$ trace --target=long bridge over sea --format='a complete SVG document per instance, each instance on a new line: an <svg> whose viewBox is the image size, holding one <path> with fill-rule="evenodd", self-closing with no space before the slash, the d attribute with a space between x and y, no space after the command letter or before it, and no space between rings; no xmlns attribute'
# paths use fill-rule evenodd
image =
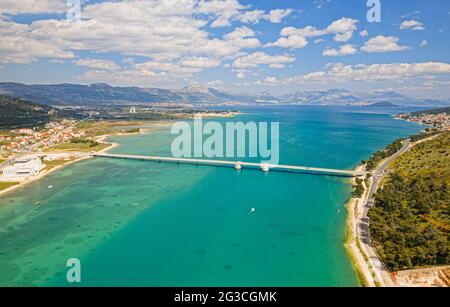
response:
<svg viewBox="0 0 450 307"><path fill-rule="evenodd" d="M118 159L123 159L145 161L150 161L162 163L163 162L179 164L188 164L202 166L231 167L237 170L241 170L242 168L259 169L265 172L274 171L293 172L322 175L345 177L355 177L364 176L366 172L359 172L351 170L344 170L312 167L288 165L274 165L262 163L243 162L237 161L217 160L201 159L185 158L165 157L121 154L93 153L92 156L96 157Z"/></svg>

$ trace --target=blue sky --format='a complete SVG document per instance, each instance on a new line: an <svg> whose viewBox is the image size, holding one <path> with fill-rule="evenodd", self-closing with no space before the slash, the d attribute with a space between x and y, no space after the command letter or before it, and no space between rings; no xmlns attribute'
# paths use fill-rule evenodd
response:
<svg viewBox="0 0 450 307"><path fill-rule="evenodd" d="M289 93L301 90L319 90L333 88L345 88L354 91L392 90L419 98L450 99L450 43L449 36L450 2L446 0L381 1L381 22L367 22L367 0L285 0L278 1L222 0L175 0L83 1L81 8L81 19L67 19L67 11L76 6L77 0L2 0L0 4L0 81L12 81L28 83L91 83L104 82L112 85L173 88L200 85L211 86L239 92L255 92L268 91L275 94Z"/></svg>

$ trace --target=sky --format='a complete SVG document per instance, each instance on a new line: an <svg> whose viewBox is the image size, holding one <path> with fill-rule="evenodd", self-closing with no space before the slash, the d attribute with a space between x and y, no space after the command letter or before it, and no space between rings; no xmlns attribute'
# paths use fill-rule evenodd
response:
<svg viewBox="0 0 450 307"><path fill-rule="evenodd" d="M450 0L369 0L375 4L368 6L368 0L280 0L276 1L238 0L131 0L113 1L79 0L0 0L0 81L12 81L30 84L73 83L85 84L106 83L117 86L176 88L188 86L206 86L239 92L256 93L266 91L276 95L301 91L343 88L356 92L394 91L417 98L428 98L450 100ZM381 8L377 15L378 3Z"/></svg>

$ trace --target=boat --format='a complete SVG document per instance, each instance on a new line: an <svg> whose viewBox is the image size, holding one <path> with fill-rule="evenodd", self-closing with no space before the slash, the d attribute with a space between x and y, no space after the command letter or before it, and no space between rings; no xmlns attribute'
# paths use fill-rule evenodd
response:
<svg viewBox="0 0 450 307"><path fill-rule="evenodd" d="M33 205L38 206L42 203L38 201L38 202L33 203L35 204Z"/></svg>

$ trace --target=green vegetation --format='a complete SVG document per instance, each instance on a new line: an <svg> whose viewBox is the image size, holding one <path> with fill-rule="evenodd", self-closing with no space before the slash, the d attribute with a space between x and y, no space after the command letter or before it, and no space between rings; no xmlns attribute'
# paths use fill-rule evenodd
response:
<svg viewBox="0 0 450 307"><path fill-rule="evenodd" d="M445 132L433 140L420 143L397 159L391 165L392 172L387 178L382 189L378 191L375 197L375 207L369 211L370 223L370 232L376 248L382 260L391 271L415 268L425 266L450 264L450 192L449 188L450 180L450 132Z"/></svg>
<svg viewBox="0 0 450 307"><path fill-rule="evenodd" d="M353 186L352 196L355 198L359 198L363 195L365 190L363 184L364 181L362 179L358 178L355 179L355 183Z"/></svg>
<svg viewBox="0 0 450 307"><path fill-rule="evenodd" d="M426 138L430 137L439 133L441 132L437 129L433 128L427 128L425 131L419 134L411 136L410 138L412 142L416 142Z"/></svg>
<svg viewBox="0 0 450 307"><path fill-rule="evenodd" d="M369 172L370 171L374 170L379 163L383 160L391 156L401 149L403 145L402 144L403 139L399 139L387 146L388 147L384 150L378 151L372 155L372 157L367 161L362 161L364 165L365 162L366 164L366 168Z"/></svg>
<svg viewBox="0 0 450 307"><path fill-rule="evenodd" d="M124 133L131 134L136 133L140 133L140 128L130 128L132 129L125 130Z"/></svg>
<svg viewBox="0 0 450 307"><path fill-rule="evenodd" d="M37 104L20 99L7 96L0 96L0 129L30 128L33 127L41 126L47 123L51 120L52 108L50 107Z"/></svg>
<svg viewBox="0 0 450 307"><path fill-rule="evenodd" d="M441 108L428 110L412 112L411 114L412 116L429 115L427 114L434 115L444 113L450 114L450 107L445 107L447 108Z"/></svg>
<svg viewBox="0 0 450 307"><path fill-rule="evenodd" d="M76 128L83 130L86 134L86 136L91 137L101 136L116 133L121 131L117 129L133 126L139 126L143 124L142 122L120 121L85 121L78 124Z"/></svg>
<svg viewBox="0 0 450 307"><path fill-rule="evenodd" d="M17 182L0 182L0 191L2 191L7 189L18 184Z"/></svg>
<svg viewBox="0 0 450 307"><path fill-rule="evenodd" d="M380 162L387 158L391 156L401 149L403 145L402 142L406 139L401 138L396 140L387 146L386 149L378 151L372 155L370 159L366 161L362 161L363 164L366 164L367 171L371 171L375 169ZM410 136L411 142L416 142L423 139L427 138L440 133L438 129L427 128L424 132L414 135Z"/></svg>
<svg viewBox="0 0 450 307"><path fill-rule="evenodd" d="M111 145L104 143L100 143L94 140L89 139L75 138L68 143L59 144L50 148L50 150L55 151L99 151L109 147Z"/></svg>
<svg viewBox="0 0 450 307"><path fill-rule="evenodd" d="M95 140L79 138L72 138L70 142L74 144L86 144L91 148L95 147L99 145L99 142L95 141Z"/></svg>

